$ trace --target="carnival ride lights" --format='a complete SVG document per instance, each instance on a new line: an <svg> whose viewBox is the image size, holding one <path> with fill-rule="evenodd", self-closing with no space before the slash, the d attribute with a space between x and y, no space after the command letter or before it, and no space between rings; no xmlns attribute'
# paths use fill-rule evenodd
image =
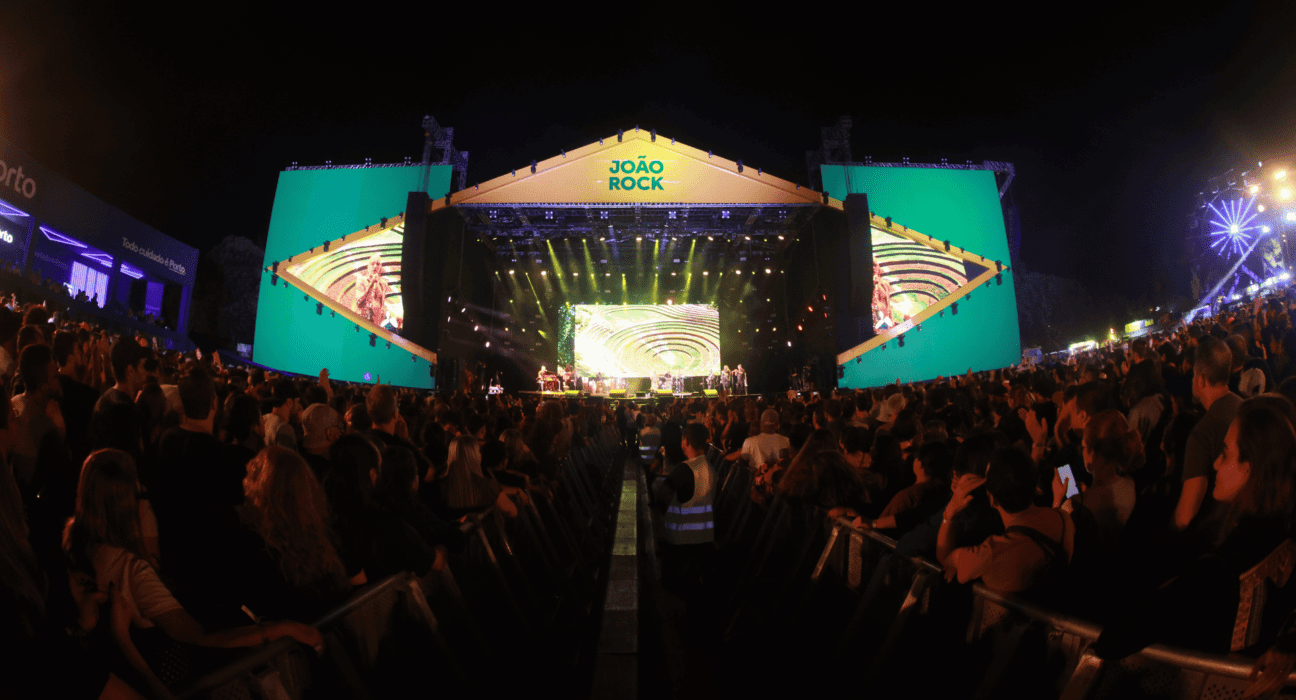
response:
<svg viewBox="0 0 1296 700"><path fill-rule="evenodd" d="M1258 225L1250 224L1259 215L1252 211L1254 196L1248 202L1241 199L1221 202L1219 207L1214 202L1207 204L1216 217L1211 219L1211 223L1214 228L1211 232L1211 247L1222 255L1229 257L1234 254L1242 255L1253 238L1252 231L1259 229Z"/></svg>

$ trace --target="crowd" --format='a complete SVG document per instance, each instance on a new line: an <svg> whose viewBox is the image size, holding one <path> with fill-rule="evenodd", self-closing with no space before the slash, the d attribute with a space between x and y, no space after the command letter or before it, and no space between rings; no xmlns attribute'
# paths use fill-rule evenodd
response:
<svg viewBox="0 0 1296 700"><path fill-rule="evenodd" d="M180 682L227 662L235 650L287 636L317 648L322 636L307 623L343 601L357 587L403 571L425 576L466 543L456 520L489 510L494 518L516 516L529 493L553 488L565 452L614 418L610 407L415 392L384 385L337 385L322 371L317 379L291 378L223 365L218 355L157 351L143 337L114 337L84 324L52 323L46 307L0 308L0 377L7 388L0 412L0 520L1 657L6 665L4 697L169 697Z"/></svg>
<svg viewBox="0 0 1296 700"><path fill-rule="evenodd" d="M529 493L553 488L565 453L611 422L654 460L682 529L705 531L717 478L704 453L756 471L750 498L761 504L783 497L895 537L899 556L926 556L943 566L950 584L976 581L1105 623L1095 650L1105 658L1121 658L1160 640L1216 652L1230 650L1239 604L1238 578L1291 536L1296 452L1296 334L1284 303L1272 302L1056 363L825 395L635 403L435 394L375 385L337 385L327 377L293 378L222 365L220 357L157 350L142 337L112 337L88 325L53 321L46 306L0 307L0 378L7 388L0 411L0 584L5 595L0 629L11 694L71 697L168 697L180 679L228 660L232 650L287 636L314 647L322 640L308 622L366 583L404 570L424 576L464 544L454 521L487 510L509 518ZM1279 639L1295 602L1284 587L1270 597L1257 653ZM667 584L705 577L708 532L686 539L692 558Z"/></svg>
<svg viewBox="0 0 1296 700"><path fill-rule="evenodd" d="M1123 658L1159 641L1215 653L1237 648L1241 575L1274 553L1292 534L1296 483L1296 334L1286 302L1270 299L1147 337L1106 347L1058 362L865 390L839 390L825 397L677 403L664 408L645 407L637 425L645 443L662 447L657 469L669 487L685 457L688 424L699 423L726 460L746 462L756 473L750 497L760 505L779 497L820 509L896 539L898 556L925 556L942 567L951 585L975 582L1102 623L1104 632L1092 648L1103 659ZM1282 639L1279 649L1292 648L1287 619L1296 603L1285 578L1271 587L1258 639L1244 651L1258 655Z"/></svg>

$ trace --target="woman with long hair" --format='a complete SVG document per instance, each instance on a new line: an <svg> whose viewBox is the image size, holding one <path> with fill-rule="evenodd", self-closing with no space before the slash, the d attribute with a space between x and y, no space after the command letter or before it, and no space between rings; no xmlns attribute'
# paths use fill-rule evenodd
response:
<svg viewBox="0 0 1296 700"><path fill-rule="evenodd" d="M1120 536L1134 509L1137 489L1134 480L1131 476L1143 463L1143 447L1139 431L1131 426L1120 412L1114 409L1099 413L1089 420L1083 433L1082 450L1085 464L1093 476L1093 483L1081 493L1070 499L1064 499L1068 489L1055 470L1053 482L1054 507L1069 511L1076 505L1082 505L1092 513L1099 527L1105 547L1110 550Z"/></svg>
<svg viewBox="0 0 1296 700"><path fill-rule="evenodd" d="M246 584L244 603L259 615L304 617L319 613L349 590L346 574L329 520L328 506L323 490L303 458L286 448L272 446L264 449L249 462L243 483L245 495L245 518L257 540L246 560L254 564L238 579Z"/></svg>
<svg viewBox="0 0 1296 700"><path fill-rule="evenodd" d="M518 510L499 485L484 476L481 470L481 458L479 444L472 436L460 435L450 443L446 477L434 483L437 489L437 502L444 517L457 518L495 506L508 517L517 517Z"/></svg>
<svg viewBox="0 0 1296 700"><path fill-rule="evenodd" d="M505 447L508 466L510 470L525 474L533 480L539 478L539 463L526 442L523 434L519 429L511 428L504 431L499 438Z"/></svg>
<svg viewBox="0 0 1296 700"><path fill-rule="evenodd" d="M138 497L139 485L134 462L127 453L117 450L104 449L92 453L84 463L79 482L75 511L65 527L63 547L78 569L93 574L98 588L118 592L127 608L131 628L143 631L156 629L174 641L200 646L229 648L253 646L287 635L313 647L323 643L318 630L302 623L286 621L209 632L182 607L159 577L145 552L142 541ZM145 658L139 655L127 655L136 672L147 678L155 677Z"/></svg>
<svg viewBox="0 0 1296 700"><path fill-rule="evenodd" d="M1239 576L1261 562L1291 535L1296 506L1296 409L1283 397L1264 395L1243 401L1225 437L1223 451L1216 461L1212 495L1223 509L1213 548L1147 597L1134 598L1109 621L1093 648L1101 658L1123 658L1159 640L1213 652L1229 652L1240 602ZM1293 592L1289 586L1270 593L1261 627L1270 637L1260 641L1266 647L1293 606Z"/></svg>

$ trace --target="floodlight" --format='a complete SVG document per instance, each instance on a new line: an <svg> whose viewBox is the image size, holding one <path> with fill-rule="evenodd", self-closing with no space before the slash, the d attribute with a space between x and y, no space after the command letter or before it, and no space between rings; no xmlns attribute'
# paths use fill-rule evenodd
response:
<svg viewBox="0 0 1296 700"><path fill-rule="evenodd" d="M1274 175L1275 180L1281 180L1285 178L1286 174L1285 170L1277 170Z"/></svg>
<svg viewBox="0 0 1296 700"><path fill-rule="evenodd" d="M1259 189L1259 185L1253 185L1249 188L1249 192L1254 195L1258 193Z"/></svg>

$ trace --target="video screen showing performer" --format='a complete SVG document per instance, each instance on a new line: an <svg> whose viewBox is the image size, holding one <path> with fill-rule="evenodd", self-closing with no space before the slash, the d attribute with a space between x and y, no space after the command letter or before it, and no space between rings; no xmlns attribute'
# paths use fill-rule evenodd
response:
<svg viewBox="0 0 1296 700"><path fill-rule="evenodd" d="M328 297L332 308L344 308L376 326L398 334L403 330L404 312L401 287L403 229L399 227L339 245L334 244L327 253L313 256L301 263L288 266L288 272Z"/></svg>
<svg viewBox="0 0 1296 700"><path fill-rule="evenodd" d="M874 290L872 302L874 330L882 331L893 327L920 313L966 284L969 277L963 260L908 239L877 228L872 228Z"/></svg>

